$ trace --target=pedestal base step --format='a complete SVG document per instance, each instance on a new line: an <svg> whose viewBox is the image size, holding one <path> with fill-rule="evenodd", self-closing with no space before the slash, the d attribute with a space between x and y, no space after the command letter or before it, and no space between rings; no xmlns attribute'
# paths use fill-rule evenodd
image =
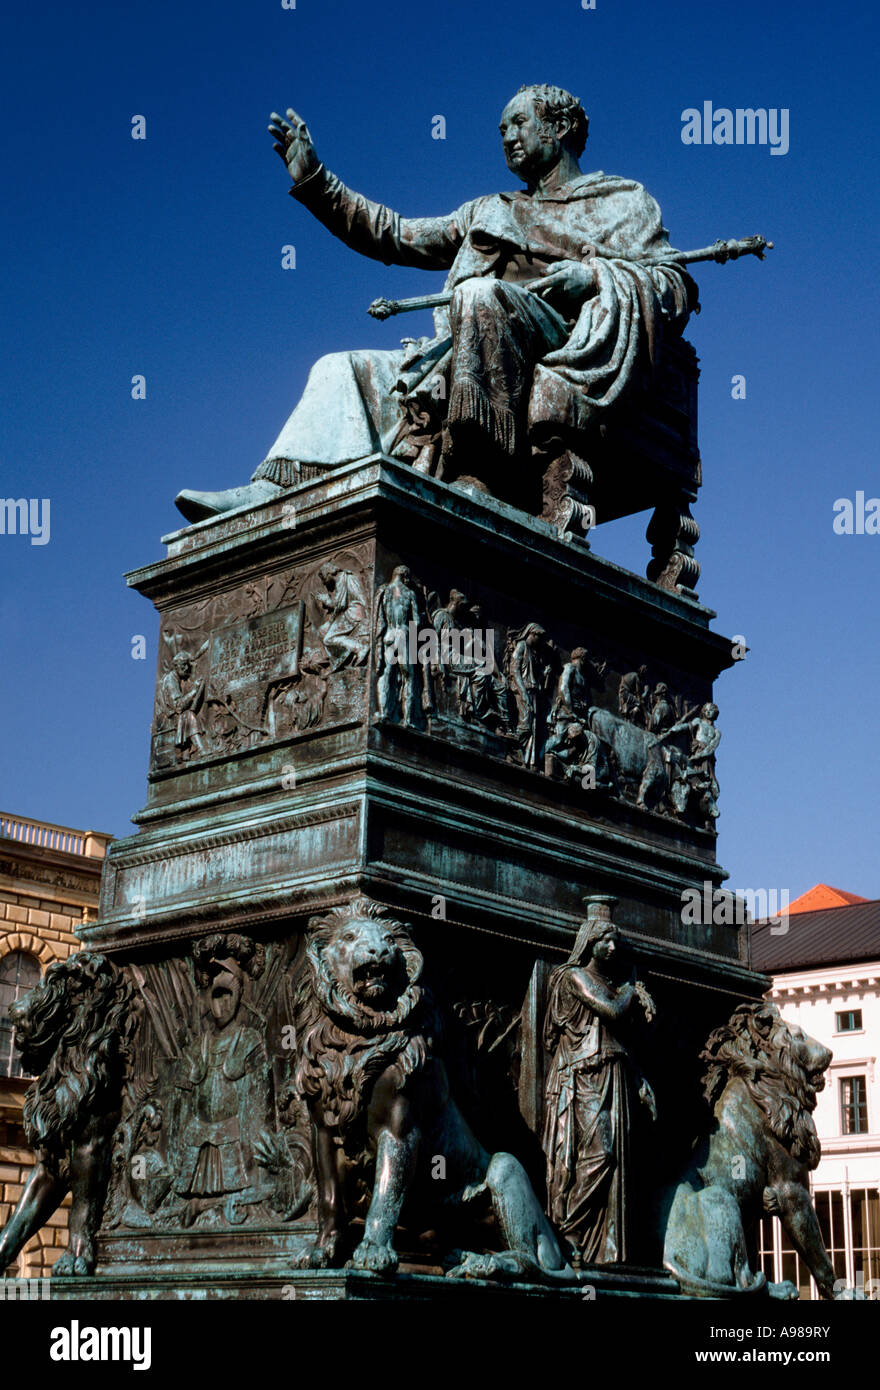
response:
<svg viewBox="0 0 880 1390"><path fill-rule="evenodd" d="M143 1300L203 1301L217 1299L387 1301L419 1301L475 1299L560 1298L580 1300L619 1298L682 1299L675 1281L663 1272L634 1269L611 1270L596 1268L583 1270L575 1285L550 1285L447 1278L438 1274L397 1272L392 1278L355 1270L291 1271L285 1275L258 1275L254 1273L176 1274L102 1275L91 1278L52 1278L49 1295L54 1301Z"/></svg>

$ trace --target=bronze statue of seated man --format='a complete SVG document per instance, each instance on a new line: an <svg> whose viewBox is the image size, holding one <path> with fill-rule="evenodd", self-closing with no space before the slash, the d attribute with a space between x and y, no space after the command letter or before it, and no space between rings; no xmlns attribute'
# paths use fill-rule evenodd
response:
<svg viewBox="0 0 880 1390"><path fill-rule="evenodd" d="M366 350L325 355L312 368L302 397L249 485L222 492L183 491L176 503L190 522L263 501L324 472L379 452L409 460L416 468L464 488L483 490L530 511L539 508L541 470L536 454L551 457L560 440L574 438L616 402L645 362L653 361L664 331L679 334L696 300L694 283L674 258L657 204L639 183L599 172L583 174L578 163L587 139L588 119L578 99L556 86L522 87L502 112L500 129L507 166L526 189L477 198L444 216L409 219L350 190L319 161L306 126L293 110L271 117L274 145L294 180L290 193L344 243L374 260L448 272L449 304L435 311L435 335L392 351Z"/></svg>

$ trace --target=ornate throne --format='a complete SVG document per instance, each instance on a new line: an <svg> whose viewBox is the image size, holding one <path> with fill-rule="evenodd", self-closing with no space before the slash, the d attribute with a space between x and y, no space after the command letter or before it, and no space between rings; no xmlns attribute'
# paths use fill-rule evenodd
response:
<svg viewBox="0 0 880 1390"><path fill-rule="evenodd" d="M647 534L653 550L646 577L671 592L693 592L701 568L693 553L700 531L689 510L703 479L697 437L697 390L699 367L695 349L686 340L665 341L653 374L645 367L608 420L585 432L575 444L553 458L544 472L542 516L562 534L582 534L597 524L653 508Z"/></svg>

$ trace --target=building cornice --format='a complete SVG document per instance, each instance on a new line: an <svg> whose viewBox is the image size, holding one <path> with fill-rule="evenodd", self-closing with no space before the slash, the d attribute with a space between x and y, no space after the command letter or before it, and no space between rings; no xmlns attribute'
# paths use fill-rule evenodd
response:
<svg viewBox="0 0 880 1390"><path fill-rule="evenodd" d="M809 971L787 972L773 975L771 988L768 992L770 998L780 1006L790 999L831 1000L839 995L880 991L880 960L860 963L822 967Z"/></svg>
<svg viewBox="0 0 880 1390"><path fill-rule="evenodd" d="M839 1157L844 1156L852 1158L873 1156L880 1152L880 1134L857 1134L840 1136L820 1137L822 1158Z"/></svg>

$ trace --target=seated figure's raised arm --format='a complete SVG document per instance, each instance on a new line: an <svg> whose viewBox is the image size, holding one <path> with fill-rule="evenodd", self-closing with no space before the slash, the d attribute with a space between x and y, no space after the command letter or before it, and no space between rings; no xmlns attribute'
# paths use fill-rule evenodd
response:
<svg viewBox="0 0 880 1390"><path fill-rule="evenodd" d="M288 191L299 201L340 240L362 254L388 264L398 264L433 269L449 269L467 230L467 207L442 216L407 219L386 206L372 201L349 188L322 165L304 183L295 185Z"/></svg>
<svg viewBox="0 0 880 1390"><path fill-rule="evenodd" d="M291 108L287 110L287 120L273 113L269 130L275 138L274 147L284 161L295 183L289 192L337 237L354 250L388 264L394 263L431 269L446 269L450 267L461 244L467 227L469 205L448 215L405 220L398 213L351 190L319 162L306 125Z"/></svg>

